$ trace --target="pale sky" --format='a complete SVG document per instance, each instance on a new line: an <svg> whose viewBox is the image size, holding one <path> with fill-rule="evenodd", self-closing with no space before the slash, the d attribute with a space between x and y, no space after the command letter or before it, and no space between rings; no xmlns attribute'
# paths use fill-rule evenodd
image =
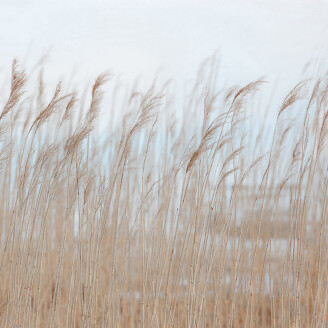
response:
<svg viewBox="0 0 328 328"><path fill-rule="evenodd" d="M200 62L217 50L221 57L221 71L220 78L235 83L245 83L263 76L272 83L278 79L289 86L298 81L304 65L310 60L315 61L322 67L328 67L328 0L270 0L264 1L256 0L198 1L174 0L149 1L59 0L0 0L0 72L8 72L14 56L32 66L42 54L49 52L49 58L46 65L47 76L56 80L68 76L74 69L79 79L88 79L107 69L116 74L122 73L129 78L142 73L146 79L152 77L159 67L164 75L183 80L193 77Z"/></svg>

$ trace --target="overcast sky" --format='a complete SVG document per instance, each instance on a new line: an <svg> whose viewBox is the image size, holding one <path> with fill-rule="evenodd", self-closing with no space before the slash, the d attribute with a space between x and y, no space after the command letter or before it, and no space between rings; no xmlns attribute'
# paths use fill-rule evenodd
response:
<svg viewBox="0 0 328 328"><path fill-rule="evenodd" d="M183 80L194 76L197 67L204 58L218 51L221 57L221 79L242 83L264 76L270 81L280 80L292 84L299 79L304 66L310 59L322 67L327 67L328 51L328 0L267 0L188 1L180 0L143 1L59 0L54 1L40 0L0 0L0 71L6 72L13 58L26 59L28 64L34 63L42 54L49 53L46 69L48 76L55 79L67 76L75 70L79 78L87 79L106 69L132 77L140 73L146 78L150 77L160 66L165 74Z"/></svg>

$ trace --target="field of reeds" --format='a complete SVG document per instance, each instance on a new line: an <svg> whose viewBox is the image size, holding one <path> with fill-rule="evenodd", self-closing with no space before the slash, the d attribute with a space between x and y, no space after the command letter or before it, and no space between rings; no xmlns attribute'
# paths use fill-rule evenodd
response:
<svg viewBox="0 0 328 328"><path fill-rule="evenodd" d="M160 84L155 81L145 90L137 83L122 85L110 74L100 74L84 92L77 91L65 81L53 86L44 80L41 69L26 71L14 60L11 79L4 81L0 96L0 185L0 244L1 327L240 327L328 327L328 233L327 229L328 181L327 167L328 113L328 79L326 75L304 79L291 90L287 90L279 103L261 102L261 92L274 86L264 81L255 81L243 86L220 88L216 86L217 71L211 59L202 65L198 75L182 96L178 94L171 82Z"/></svg>

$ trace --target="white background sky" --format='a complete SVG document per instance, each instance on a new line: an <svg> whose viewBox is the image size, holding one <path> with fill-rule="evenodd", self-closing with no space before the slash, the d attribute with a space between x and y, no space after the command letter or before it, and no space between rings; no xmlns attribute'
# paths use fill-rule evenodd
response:
<svg viewBox="0 0 328 328"><path fill-rule="evenodd" d="M200 62L217 50L221 56L221 79L241 83L249 82L263 76L272 83L278 79L289 87L299 80L304 65L310 60L316 61L323 67L327 67L328 53L328 0L272 0L180 1L154 0L150 1L58 0L54 1L40 0L0 0L0 72L8 72L13 58L17 57L22 61L27 58L26 63L32 65L42 54L49 53L46 69L48 76L56 80L70 75L74 69L81 80L90 78L107 69L115 73L122 73L127 77L133 77L140 73L146 78L152 76L160 66L167 76L172 76L177 79L184 80L193 76Z"/></svg>

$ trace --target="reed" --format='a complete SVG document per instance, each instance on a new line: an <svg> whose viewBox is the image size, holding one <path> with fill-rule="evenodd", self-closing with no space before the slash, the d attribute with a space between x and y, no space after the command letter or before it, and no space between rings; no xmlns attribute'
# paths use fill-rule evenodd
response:
<svg viewBox="0 0 328 328"><path fill-rule="evenodd" d="M7 94L1 94L0 194L0 280L0 327L328 327L328 233L327 229L328 181L327 171L328 101L328 76L304 80L296 85L279 104L268 103L267 108L257 108L263 89L271 89L271 84L259 80L242 87L218 87L215 61L207 60L201 67L199 75L181 103L174 101L178 92L171 83L161 85L155 80L148 90L140 90L137 83L123 89L113 74L100 74L85 95L69 89L63 80L54 88L43 80L42 67L28 73L13 61L11 83ZM267 114L261 116L259 110L266 110Z"/></svg>

